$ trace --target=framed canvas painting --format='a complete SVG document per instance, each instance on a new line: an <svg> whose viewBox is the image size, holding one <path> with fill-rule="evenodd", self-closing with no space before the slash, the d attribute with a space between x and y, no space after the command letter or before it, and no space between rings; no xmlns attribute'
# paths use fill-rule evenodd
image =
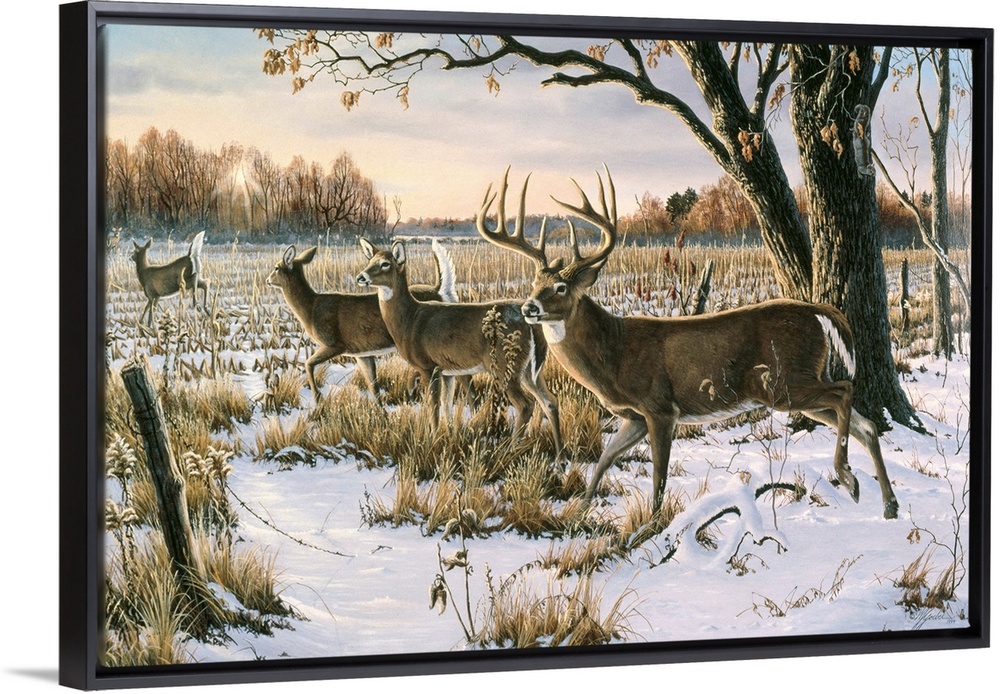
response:
<svg viewBox="0 0 1000 694"><path fill-rule="evenodd" d="M79 2L61 5L60 374L60 681L80 689L328 679L976 648L988 645L990 306L992 203L992 29L388 10Z"/></svg>

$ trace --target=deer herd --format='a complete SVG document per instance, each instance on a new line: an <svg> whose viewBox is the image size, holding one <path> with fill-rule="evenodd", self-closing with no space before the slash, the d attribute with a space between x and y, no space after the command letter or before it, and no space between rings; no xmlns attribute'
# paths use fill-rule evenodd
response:
<svg viewBox="0 0 1000 694"><path fill-rule="evenodd" d="M899 508L883 461L876 426L853 408L854 351L852 331L844 314L833 306L778 299L712 314L674 317L615 316L587 294L618 242L616 199L610 172L605 168L594 204L574 180L581 201L576 205L552 199L573 216L597 228L601 239L595 251L582 255L574 222L567 223L571 258L548 259L544 221L536 244L525 239L526 177L511 232L505 212L509 167L495 193L489 185L475 220L478 232L487 242L531 259L536 269L529 297L474 303L458 301L454 270L449 254L436 240L432 245L438 271L435 285L410 285L407 280L407 249L399 240L385 250L362 238L360 245L367 262L355 277L358 285L376 293L317 293L306 279L305 268L315 257L316 247L298 253L289 245L265 281L278 290L316 347L304 366L315 402L323 397L313 374L319 364L338 357L353 357L377 402L375 357L397 351L425 385L432 420L437 426L441 412L452 413L456 380L472 391L471 377L478 373L503 373L502 388L515 412L513 437L523 437L537 402L541 406L558 456L563 450L558 404L541 375L546 358L552 355L565 372L593 394L620 423L599 458L584 495L585 506L593 500L603 476L616 459L647 438L652 461L653 513L662 506L673 438L678 425L717 422L758 407L800 413L837 431L832 465L838 482L858 502L861 488L848 463L848 438L855 438L870 456L881 490L884 518L896 518ZM187 255L159 267L145 257L150 245L133 243L137 277L147 300L142 316L151 323L157 299L190 290L197 308L197 289L202 290L201 311L206 307L208 284L201 271L202 232L195 237ZM504 349L499 349L483 328L489 320L500 327ZM835 373L846 373L848 378L834 380Z"/></svg>

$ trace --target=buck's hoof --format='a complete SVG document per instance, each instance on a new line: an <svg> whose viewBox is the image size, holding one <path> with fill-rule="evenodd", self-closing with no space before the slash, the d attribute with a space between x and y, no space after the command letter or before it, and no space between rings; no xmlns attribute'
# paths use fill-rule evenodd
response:
<svg viewBox="0 0 1000 694"><path fill-rule="evenodd" d="M850 496L857 504L860 499L860 486L858 480L849 469L839 471L838 475L837 482L845 488L845 489L850 490Z"/></svg>
<svg viewBox="0 0 1000 694"><path fill-rule="evenodd" d="M894 498L885 503L883 517L888 520L897 519L898 515L898 501Z"/></svg>

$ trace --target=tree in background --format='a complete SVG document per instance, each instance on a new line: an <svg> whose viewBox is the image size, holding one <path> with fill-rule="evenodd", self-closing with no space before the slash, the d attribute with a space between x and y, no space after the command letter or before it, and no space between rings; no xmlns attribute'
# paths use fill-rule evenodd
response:
<svg viewBox="0 0 1000 694"><path fill-rule="evenodd" d="M387 216L385 204L373 181L365 177L349 153L340 153L327 173L322 165L297 156L284 168L277 164L267 152L229 142L217 151L200 149L171 129L164 133L151 126L132 148L123 140L105 140L105 219L107 227L184 232L205 229L234 229L260 238L288 232L313 234L328 230L365 234L384 229Z"/></svg>
<svg viewBox="0 0 1000 694"><path fill-rule="evenodd" d="M683 193L677 192L673 193L667 200L665 204L665 208L670 218L671 223L675 228L680 226L687 217L698 200L698 194L693 188L689 187Z"/></svg>
<svg viewBox="0 0 1000 694"><path fill-rule="evenodd" d="M915 94L919 115L893 133L887 129L883 147L889 160L895 163L907 182L905 190L897 184L879 156L876 161L885 179L901 203L912 215L925 245L934 252L936 259L932 274L933 319L932 352L951 359L954 348L950 280L954 279L967 305L971 309L969 290L959 268L948 256L951 200L948 185L948 153L950 125L953 115L951 104L953 92L951 50L944 47L933 49L912 49L913 63L896 71L901 77L915 75ZM919 123L926 132L929 144L931 189L925 206L931 209L929 224L916 201L917 146L911 142ZM933 108L928 106L929 96L925 94L924 79L925 70L935 76Z"/></svg>

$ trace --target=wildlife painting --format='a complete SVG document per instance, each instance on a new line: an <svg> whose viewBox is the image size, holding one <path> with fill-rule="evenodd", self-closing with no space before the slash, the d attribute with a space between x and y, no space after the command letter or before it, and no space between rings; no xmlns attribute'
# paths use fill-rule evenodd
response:
<svg viewBox="0 0 1000 694"><path fill-rule="evenodd" d="M971 622L977 436L976 364L983 342L976 270L983 230L974 154L979 130L974 53L964 45L882 45L847 34L789 44L787 34L695 34L661 23L588 24L565 34L530 25L381 27L332 20L298 24L108 22L99 27L103 81L99 179L103 272L103 505L99 664L111 668L574 647L627 648L632 644L764 643L773 638L966 629Z"/></svg>

